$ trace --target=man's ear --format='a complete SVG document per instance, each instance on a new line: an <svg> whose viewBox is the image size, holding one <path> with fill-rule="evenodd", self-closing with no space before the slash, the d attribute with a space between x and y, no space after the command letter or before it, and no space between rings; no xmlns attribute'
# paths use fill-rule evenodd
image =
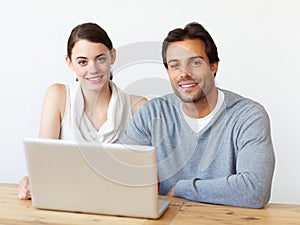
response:
<svg viewBox="0 0 300 225"><path fill-rule="evenodd" d="M111 60L111 64L115 64L114 63L116 59L116 50L117 49L113 48L110 50Z"/></svg>
<svg viewBox="0 0 300 225"><path fill-rule="evenodd" d="M215 77L216 72L217 74L218 66L218 62L213 62L215 63L210 64L210 68L212 72L212 73Z"/></svg>
<svg viewBox="0 0 300 225"><path fill-rule="evenodd" d="M73 71L74 71L73 64L71 60L67 55L65 58L65 59L68 67Z"/></svg>

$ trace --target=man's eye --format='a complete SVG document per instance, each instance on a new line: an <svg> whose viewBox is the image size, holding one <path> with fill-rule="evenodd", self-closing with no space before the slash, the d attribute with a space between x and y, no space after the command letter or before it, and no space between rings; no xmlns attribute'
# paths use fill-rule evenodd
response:
<svg viewBox="0 0 300 225"><path fill-rule="evenodd" d="M169 64L170 69L173 69L174 70L179 68L180 66L180 64L178 63L171 63L173 64Z"/></svg>
<svg viewBox="0 0 300 225"><path fill-rule="evenodd" d="M191 65L194 66L199 66L203 63L202 62L201 60L196 60L192 61Z"/></svg>

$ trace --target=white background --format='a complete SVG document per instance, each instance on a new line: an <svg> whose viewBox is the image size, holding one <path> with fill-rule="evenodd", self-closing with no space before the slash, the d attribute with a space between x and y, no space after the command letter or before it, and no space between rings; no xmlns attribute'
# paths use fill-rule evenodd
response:
<svg viewBox="0 0 300 225"><path fill-rule="evenodd" d="M196 0L148 1L138 0L128 1L120 0L102 1L98 0L46 1L35 0L19 1L11 0L1 2L0 13L0 26L1 30L0 41L0 72L1 76L0 89L1 114L0 121L1 126L0 135L1 142L0 171L0 183L17 183L26 173L22 142L23 137L38 136L40 112L45 91L48 86L55 82L66 82L73 81L75 77L65 64L66 46L67 39L72 28L82 22L96 22L107 31L117 49L138 42L161 42L170 30L177 27L182 27L189 22L196 21L204 25L215 40L221 60L216 80L218 86L238 93L258 101L265 106L271 119L273 143L276 155L276 166L273 183L271 202L295 203L300 204L300 153L299 149L300 105L300 91L298 86L300 81L300 25L300 0L209 0ZM146 77L156 77L159 85L166 82L168 78L161 64L151 62L128 66L115 76L115 82L124 89L136 81L147 81ZM117 57L128 57L124 54ZM149 85L153 85L153 78Z"/></svg>

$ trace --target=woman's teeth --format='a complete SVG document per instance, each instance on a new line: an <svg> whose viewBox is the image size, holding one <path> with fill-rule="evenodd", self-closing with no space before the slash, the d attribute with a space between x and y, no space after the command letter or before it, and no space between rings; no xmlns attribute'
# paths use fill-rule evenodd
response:
<svg viewBox="0 0 300 225"><path fill-rule="evenodd" d="M101 79L99 77L96 77L92 78L88 78L88 80L95 81Z"/></svg>

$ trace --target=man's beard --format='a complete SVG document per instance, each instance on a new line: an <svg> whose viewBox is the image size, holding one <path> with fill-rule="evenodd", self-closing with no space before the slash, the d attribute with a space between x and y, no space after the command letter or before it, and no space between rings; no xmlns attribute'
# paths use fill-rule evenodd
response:
<svg viewBox="0 0 300 225"><path fill-rule="evenodd" d="M206 98L206 94L203 91L203 90L195 96L191 98L192 97L186 96L185 96L178 91L174 86L172 86L174 93L185 103L195 103L201 100L201 99Z"/></svg>

